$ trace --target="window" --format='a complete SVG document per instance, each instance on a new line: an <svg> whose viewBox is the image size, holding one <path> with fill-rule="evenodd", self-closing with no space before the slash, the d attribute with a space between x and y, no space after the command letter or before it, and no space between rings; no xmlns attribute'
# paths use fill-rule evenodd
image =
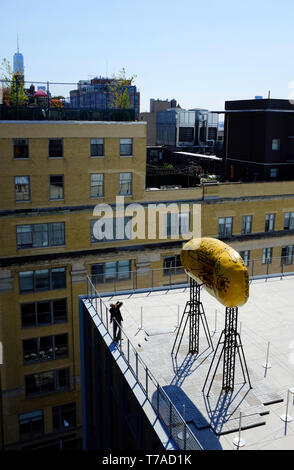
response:
<svg viewBox="0 0 294 470"><path fill-rule="evenodd" d="M294 230L294 212L287 212L289 213L285 213L284 220L284 230Z"/></svg>
<svg viewBox="0 0 294 470"><path fill-rule="evenodd" d="M62 432L67 429L72 428L76 426L76 403L65 404L60 406L56 406L52 408L53 423L53 432Z"/></svg>
<svg viewBox="0 0 294 470"><path fill-rule="evenodd" d="M63 140L61 139L49 139L49 150L48 152L49 158L59 158L63 157Z"/></svg>
<svg viewBox="0 0 294 470"><path fill-rule="evenodd" d="M190 216L189 212L185 213L176 213L178 212L172 213L168 212L166 215L165 224L165 233L167 237L175 236L177 237L181 236L185 236L185 234L189 234L190 224Z"/></svg>
<svg viewBox="0 0 294 470"><path fill-rule="evenodd" d="M120 141L120 156L132 156L133 150L133 145L132 138L121 138Z"/></svg>
<svg viewBox="0 0 294 470"><path fill-rule="evenodd" d="M102 283L116 280L121 281L130 279L131 275L131 260L121 260L121 261L101 263L92 265L91 268L91 275L95 276L96 283Z"/></svg>
<svg viewBox="0 0 294 470"><path fill-rule="evenodd" d="M242 220L241 233L243 234L247 234L251 233L252 229L252 216L250 215L246 216L242 216Z"/></svg>
<svg viewBox="0 0 294 470"><path fill-rule="evenodd" d="M103 157L104 155L104 139L102 138L92 138L90 144L90 156L93 157Z"/></svg>
<svg viewBox="0 0 294 470"><path fill-rule="evenodd" d="M29 176L17 176L14 178L15 186L15 201L19 202L20 201L29 201L30 199L30 180Z"/></svg>
<svg viewBox="0 0 294 470"><path fill-rule="evenodd" d="M218 223L218 237L220 238L224 238L231 237L232 235L232 229L233 221L233 217L227 217L225 218L219 218Z"/></svg>
<svg viewBox="0 0 294 470"><path fill-rule="evenodd" d="M55 175L53 176L49 176L50 183L50 187L49 191L50 195L50 199L53 200L64 199L64 180L63 175Z"/></svg>
<svg viewBox="0 0 294 470"><path fill-rule="evenodd" d="M14 139L13 142L13 155L15 159L18 158L28 158L29 156L29 143L28 139Z"/></svg>
<svg viewBox="0 0 294 470"><path fill-rule="evenodd" d="M17 249L32 248L36 248L52 246L64 245L65 241L65 224L63 222L59 223L37 224L31 225L21 225L16 227L17 239Z"/></svg>
<svg viewBox="0 0 294 470"><path fill-rule="evenodd" d="M270 264L272 261L272 248L264 248L262 254L262 264Z"/></svg>
<svg viewBox="0 0 294 470"><path fill-rule="evenodd" d="M56 370L38 373L25 376L25 391L27 397L55 392L63 390L69 389L69 368L65 368Z"/></svg>
<svg viewBox="0 0 294 470"><path fill-rule="evenodd" d="M282 247L281 254L281 264L284 265L289 265L293 263L293 257L294 245L288 245L290 246L286 246Z"/></svg>
<svg viewBox="0 0 294 470"><path fill-rule="evenodd" d="M111 219L103 220L104 224L101 223L100 230L98 234L94 229L94 225L99 219L90 221L90 239L91 243L105 242L109 241L118 240L127 240L131 239L131 223L129 223L133 217L115 218Z"/></svg>
<svg viewBox="0 0 294 470"><path fill-rule="evenodd" d="M19 433L21 441L27 440L34 439L43 435L44 433L44 422L43 409L19 415Z"/></svg>
<svg viewBox="0 0 294 470"><path fill-rule="evenodd" d="M265 232L269 232L274 231L275 221L275 214L266 214L265 223Z"/></svg>
<svg viewBox="0 0 294 470"><path fill-rule="evenodd" d="M67 322L67 303L66 299L55 299L57 300L52 300L22 304L21 307L21 318L22 328L38 327L40 326Z"/></svg>
<svg viewBox="0 0 294 470"><path fill-rule="evenodd" d="M23 340L23 356L24 364L43 361L52 360L63 358L68 356L68 338L67 334L58 334L60 335L41 337Z"/></svg>
<svg viewBox="0 0 294 470"><path fill-rule="evenodd" d="M242 251L241 250L240 255L243 259L244 263L246 267L249 265L250 257L250 251L248 250L244 250L246 251Z"/></svg>
<svg viewBox="0 0 294 470"><path fill-rule="evenodd" d="M91 197L103 197L104 195L104 174L102 173L98 174L91 174L90 177L90 193Z"/></svg>
<svg viewBox="0 0 294 470"><path fill-rule="evenodd" d="M172 255L174 256L170 256L164 257L163 268L163 273L165 276L173 274L180 274L184 273L184 269L183 269L180 257L180 255Z"/></svg>
<svg viewBox="0 0 294 470"><path fill-rule="evenodd" d="M272 151L279 151L280 149L280 139L272 139Z"/></svg>
<svg viewBox="0 0 294 470"><path fill-rule="evenodd" d="M132 173L120 173L119 176L119 195L129 196L132 195Z"/></svg>
<svg viewBox="0 0 294 470"><path fill-rule="evenodd" d="M270 176L271 178L275 178L278 177L278 169L276 168L271 168L270 171Z"/></svg>

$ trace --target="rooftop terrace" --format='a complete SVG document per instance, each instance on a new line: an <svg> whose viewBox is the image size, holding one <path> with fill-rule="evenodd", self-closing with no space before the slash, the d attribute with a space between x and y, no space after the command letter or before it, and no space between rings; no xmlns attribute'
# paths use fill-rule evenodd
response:
<svg viewBox="0 0 294 470"><path fill-rule="evenodd" d="M177 410L185 419L188 425L187 438L191 431L204 449L280 450L285 449L294 449L294 422L285 422L281 418L286 412L286 407L288 402L288 414L294 417L293 394L287 391L294 387L294 324L293 301L294 276L252 280L250 284L250 296L248 302L239 309L239 317L238 330L241 337L252 389L244 382L240 362L236 355L236 368L235 387L232 393L222 393L222 360L218 366L208 397L202 390L214 353L208 342L200 322L200 346L198 355L188 354L188 326L186 329L177 355L171 354L184 308L189 298L189 288L184 286L164 290L126 293L119 295L103 294L101 300L94 302L97 312L105 311L109 304L119 299L124 302L121 310L123 317L123 341L116 347L128 360L133 370L138 371L138 365L134 361L137 353L148 370L146 377L154 376ZM225 309L202 288L201 298L206 316L213 345L215 349L223 329ZM236 447L233 441L238 436L240 420L240 411L242 412L241 435L246 444L242 447ZM159 406L157 401L156 388L152 391L149 384L147 395L155 408ZM130 344L135 348L130 355ZM140 380L144 384L144 372ZM107 325L108 321L104 315L103 320ZM264 367L267 362L271 367ZM183 438L178 432L179 440ZM110 335L112 330L108 324Z"/></svg>

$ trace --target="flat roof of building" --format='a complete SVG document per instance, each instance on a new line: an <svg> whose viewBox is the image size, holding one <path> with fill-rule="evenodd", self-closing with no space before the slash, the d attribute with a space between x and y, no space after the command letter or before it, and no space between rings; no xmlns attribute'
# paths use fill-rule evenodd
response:
<svg viewBox="0 0 294 470"><path fill-rule="evenodd" d="M246 442L242 450L278 450L294 449L294 422L285 422L281 417L286 414L286 407L288 401L288 414L294 418L294 395L287 390L294 392L294 317L293 302L294 276L290 275L282 279L278 277L251 281L249 300L238 311L238 329L242 343L245 361L241 362L243 357L241 347L237 349L236 359L234 392L222 393L223 364L222 359L216 368L222 345L218 343L224 327L225 307L201 288L201 299L210 334L205 333L202 321L200 321L199 354L189 354L189 322L188 320L178 351L177 344L172 353L182 316L183 320L178 337L179 341L188 314L183 315L186 304L189 299L189 287L180 287L164 290L139 293L125 293L121 295L103 295L103 301L107 306L117 300L122 300L123 329L138 353L180 412L184 414L190 428L205 449L215 449L232 450L237 448L233 440L238 437L241 410L241 438ZM209 334L212 341L214 351L209 343ZM122 348L126 348L126 341L122 341ZM247 376L244 364L248 370ZM208 397L207 392L211 385ZM210 366L210 374L207 378ZM249 380L252 386L250 390Z"/></svg>

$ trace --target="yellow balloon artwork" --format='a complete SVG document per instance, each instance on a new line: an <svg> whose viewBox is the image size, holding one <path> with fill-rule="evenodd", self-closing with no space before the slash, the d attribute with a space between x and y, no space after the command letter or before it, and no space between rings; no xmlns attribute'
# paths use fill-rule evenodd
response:
<svg viewBox="0 0 294 470"><path fill-rule="evenodd" d="M249 274L242 258L238 252L228 245L217 239L205 237L192 239L185 244L181 251L181 262L187 274L199 284L203 284L209 294L215 297L219 302L227 307L236 307L244 305L247 301L249 296Z"/></svg>

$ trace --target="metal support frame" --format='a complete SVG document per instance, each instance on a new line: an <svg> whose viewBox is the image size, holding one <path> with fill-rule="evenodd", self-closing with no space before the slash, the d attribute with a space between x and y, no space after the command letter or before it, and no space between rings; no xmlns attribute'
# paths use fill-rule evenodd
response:
<svg viewBox="0 0 294 470"><path fill-rule="evenodd" d="M209 345L214 349L213 346L207 321L203 306L200 300L200 291L201 285L194 280L190 278L190 300L186 302L186 304L173 346L171 354L173 354L177 345L177 348L175 356L177 356L187 324L189 318L189 354L198 354L199 350L199 341L200 319Z"/></svg>
<svg viewBox="0 0 294 470"><path fill-rule="evenodd" d="M222 390L225 392L230 392L234 390L236 358L236 353L238 353L244 380L244 383L248 382L251 389L252 387L250 380L240 335L237 331L238 317L238 307L226 307L225 323L225 327L220 336L212 361L210 365L202 391L204 392L213 364L214 364L217 352L222 344L221 351L208 389L207 396L208 396L217 370L221 359L223 355L223 367Z"/></svg>

